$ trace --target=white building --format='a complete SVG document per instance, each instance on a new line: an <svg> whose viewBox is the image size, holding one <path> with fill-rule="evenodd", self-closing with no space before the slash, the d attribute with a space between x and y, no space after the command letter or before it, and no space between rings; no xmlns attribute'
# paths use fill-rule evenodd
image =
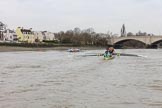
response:
<svg viewBox="0 0 162 108"><path fill-rule="evenodd" d="M34 31L34 35L36 40L37 38L39 42L42 42L44 38L44 34L43 36L42 32L38 31Z"/></svg>
<svg viewBox="0 0 162 108"><path fill-rule="evenodd" d="M17 40L17 36L14 30L6 29L3 33L3 40L6 41L16 41Z"/></svg>
<svg viewBox="0 0 162 108"><path fill-rule="evenodd" d="M34 34L35 38L39 40L41 42L44 40L56 40L55 37L54 33L46 31L35 31Z"/></svg>
<svg viewBox="0 0 162 108"><path fill-rule="evenodd" d="M56 40L54 33L49 32L45 31L42 32L43 36L43 40Z"/></svg>

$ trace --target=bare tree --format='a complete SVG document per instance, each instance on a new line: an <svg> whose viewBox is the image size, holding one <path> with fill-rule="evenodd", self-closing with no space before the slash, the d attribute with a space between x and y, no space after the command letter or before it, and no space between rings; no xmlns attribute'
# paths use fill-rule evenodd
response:
<svg viewBox="0 0 162 108"><path fill-rule="evenodd" d="M4 39L3 34L4 30L6 30L7 25L3 24L5 23L0 22L0 40L3 40Z"/></svg>
<svg viewBox="0 0 162 108"><path fill-rule="evenodd" d="M127 36L133 36L135 35L131 32L129 32L128 31Z"/></svg>

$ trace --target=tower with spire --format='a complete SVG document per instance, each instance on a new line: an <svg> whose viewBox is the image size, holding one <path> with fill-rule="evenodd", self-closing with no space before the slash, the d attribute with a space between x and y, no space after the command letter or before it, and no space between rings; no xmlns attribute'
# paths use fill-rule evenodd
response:
<svg viewBox="0 0 162 108"><path fill-rule="evenodd" d="M125 24L123 24L121 30L121 37L126 37L127 35L126 31Z"/></svg>

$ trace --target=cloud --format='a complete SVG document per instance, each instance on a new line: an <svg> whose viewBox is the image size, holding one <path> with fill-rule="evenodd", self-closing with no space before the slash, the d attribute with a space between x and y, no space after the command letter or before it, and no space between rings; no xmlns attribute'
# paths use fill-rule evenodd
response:
<svg viewBox="0 0 162 108"><path fill-rule="evenodd" d="M162 1L158 0L1 0L0 5L0 16L1 20L8 24L10 28L15 28L18 26L24 26L29 28L31 27L37 30L45 30L56 31L72 29L75 27L85 28L92 27L98 32L106 32L110 30L116 33L120 33L120 28L123 23L125 23L128 31L137 32L139 29L148 32L159 33L159 28L162 28L162 21L161 23L162 15Z"/></svg>

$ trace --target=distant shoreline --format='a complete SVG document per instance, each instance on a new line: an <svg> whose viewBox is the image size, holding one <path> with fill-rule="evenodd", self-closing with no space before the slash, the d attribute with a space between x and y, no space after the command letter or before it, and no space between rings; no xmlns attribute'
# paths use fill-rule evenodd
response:
<svg viewBox="0 0 162 108"><path fill-rule="evenodd" d="M41 51L56 50L68 50L70 48L79 48L81 50L97 50L104 49L107 47L102 46L104 47L94 46L87 46L89 45L85 46L80 45L66 44L61 44L45 43L0 43L0 52L8 52L23 51Z"/></svg>
<svg viewBox="0 0 162 108"><path fill-rule="evenodd" d="M46 48L38 47L32 47L34 48L30 47L23 47L9 46L0 46L0 52L10 52L25 51L44 51L57 50L61 50L59 51L64 50L68 50L69 48L73 48L71 47L61 47L63 46L59 47L44 47ZM73 47L75 48L79 48L81 50L101 50L106 48L104 47Z"/></svg>
<svg viewBox="0 0 162 108"><path fill-rule="evenodd" d="M85 46L80 45L64 44L55 44L39 43L33 43L35 44L27 43L0 43L0 52L10 52L25 51L42 51L57 50L68 50L70 48L79 48L81 50L105 50L107 46L89 46L87 45L88 46L83 45ZM115 48L118 49L142 49L140 48L136 48L127 47L123 48ZM149 48L141 48L144 49L151 49ZM156 48L150 48L153 49L158 49Z"/></svg>

